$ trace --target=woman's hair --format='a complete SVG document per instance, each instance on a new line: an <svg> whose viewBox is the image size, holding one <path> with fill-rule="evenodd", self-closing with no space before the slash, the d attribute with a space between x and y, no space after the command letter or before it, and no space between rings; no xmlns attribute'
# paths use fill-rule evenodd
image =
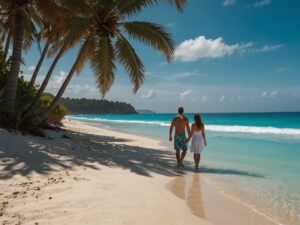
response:
<svg viewBox="0 0 300 225"><path fill-rule="evenodd" d="M200 114L195 114L194 116L194 120L197 127L199 129L204 125L201 118Z"/></svg>

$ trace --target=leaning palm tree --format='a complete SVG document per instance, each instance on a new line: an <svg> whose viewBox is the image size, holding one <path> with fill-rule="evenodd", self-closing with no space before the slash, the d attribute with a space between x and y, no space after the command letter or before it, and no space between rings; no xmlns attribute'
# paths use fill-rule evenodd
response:
<svg viewBox="0 0 300 225"><path fill-rule="evenodd" d="M8 111L14 112L16 103L16 96L18 80L19 70L20 72L21 59L23 47L29 47L33 40L30 39L30 32L24 32L26 27L30 26L32 29L34 25L34 21L33 14L40 13L44 19L46 19L49 21L57 20L60 18L57 14L55 10L55 0L0 0L1 12L12 18L13 24L12 22L11 34L13 34L13 47L11 65L9 73L7 79L6 87L4 97L4 105ZM28 42L24 41L24 37L26 41L26 36L28 41Z"/></svg>
<svg viewBox="0 0 300 225"><path fill-rule="evenodd" d="M143 83L144 79L144 66L137 54L125 35L132 39L139 41L154 48L162 53L166 58L169 63L174 57L174 44L169 33L168 34L163 26L148 22L142 22L136 21L126 22L127 18L142 11L142 9L159 1L142 0L130 1L125 0L105 1L99 1L87 1L81 2L80 9L81 15L76 18L78 20L75 27L69 24L71 35L80 36L82 43L75 62L65 80L51 104L48 108L32 118L30 122L35 126L44 121L52 110L56 107L74 74L79 73L84 66L86 62L90 62L96 78L97 85L103 98L111 87L115 77L116 61L122 64L124 68L129 74L133 87L133 92L136 93ZM174 0L168 3L174 3L180 10L182 5L186 1ZM69 0L65 0L64 3L67 7L72 7ZM71 21L74 21L74 16Z"/></svg>

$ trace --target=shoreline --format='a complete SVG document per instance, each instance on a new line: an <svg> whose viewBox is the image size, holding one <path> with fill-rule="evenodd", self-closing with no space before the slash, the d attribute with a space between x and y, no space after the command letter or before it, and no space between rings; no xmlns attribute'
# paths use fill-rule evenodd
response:
<svg viewBox="0 0 300 225"><path fill-rule="evenodd" d="M92 126L81 122L68 119L64 121L66 131L58 132L50 131L49 135L55 139L50 140L17 134L12 134L0 129L1 147L0 186L2 190L0 196L1 203L0 220L3 224L38 224L74 224L78 223L99 224L152 224L156 223L165 224L224 224L275 224L250 209L222 196L207 183L206 174L194 173L192 169L179 170L174 167L175 163L173 152L162 147L159 141L152 139ZM203 200L202 205L199 199ZM62 134L66 135L62 139ZM205 212L204 216L201 210Z"/></svg>
<svg viewBox="0 0 300 225"><path fill-rule="evenodd" d="M217 187L220 181L217 179L213 178L208 174L204 174L203 177L204 182L201 183L202 187L204 185L206 189L213 189L214 195L219 195L225 198L229 201L233 201L236 205L230 206L236 209L234 210L239 212L238 206L246 207L250 212L240 212L246 216L251 222L256 224L260 224L259 221L255 221L255 215L249 215L253 213L258 215L264 218L264 219L261 219L262 224L283 224L275 220L266 214L257 210L257 209L236 196L231 195L234 193L225 193L224 190L219 187ZM148 137L141 135L137 135L130 131L127 135L132 135L136 137L149 139L153 140L158 141L161 148L171 152L173 154L172 148L172 144L167 141L153 137ZM120 133L124 133L124 131L112 128L107 127L103 128L98 125L95 125L93 122L81 120L82 119L76 120L75 121L86 124L90 126L96 127L101 129L105 129L113 132ZM187 173L183 175L189 177L193 174L198 172L194 172L192 161L188 161L186 165L190 165L188 169L186 168L183 170ZM236 222L238 221L233 221L228 218L229 222L227 223L223 220L225 215L222 215L222 219L219 217L216 221L214 218L212 220L217 222L217 224L222 224L226 225L232 224L232 222ZM212 214L218 214L217 210ZM188 178L189 182L191 182L191 178ZM221 200L218 205L222 204ZM268 222L264 222L265 218ZM174 164L175 162L175 155L174 157ZM220 209L224 210L221 206ZM199 173L201 175L201 169ZM70 119L73 121L75 119ZM192 212L194 210L191 208ZM248 224L248 222L244 223ZM254 216L254 221L253 219Z"/></svg>

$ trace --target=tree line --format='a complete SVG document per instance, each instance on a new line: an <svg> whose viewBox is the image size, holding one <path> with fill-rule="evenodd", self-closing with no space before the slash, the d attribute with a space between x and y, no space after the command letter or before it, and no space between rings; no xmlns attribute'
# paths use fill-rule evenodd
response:
<svg viewBox="0 0 300 225"><path fill-rule="evenodd" d="M134 114L138 113L136 111L132 105L124 102L114 101L102 100L92 99L80 98L82 99L70 98L61 98L61 103L67 107L69 114Z"/></svg>

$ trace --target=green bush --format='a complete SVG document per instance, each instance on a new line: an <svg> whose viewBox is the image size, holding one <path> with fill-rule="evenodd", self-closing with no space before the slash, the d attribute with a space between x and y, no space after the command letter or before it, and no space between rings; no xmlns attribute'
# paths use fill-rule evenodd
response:
<svg viewBox="0 0 300 225"><path fill-rule="evenodd" d="M59 125L61 124L61 120L68 114L68 112L66 108L63 104L58 104L50 114L46 120L46 123L57 125ZM43 95L40 100L42 109L44 107L48 107L51 103L53 98L49 95Z"/></svg>

